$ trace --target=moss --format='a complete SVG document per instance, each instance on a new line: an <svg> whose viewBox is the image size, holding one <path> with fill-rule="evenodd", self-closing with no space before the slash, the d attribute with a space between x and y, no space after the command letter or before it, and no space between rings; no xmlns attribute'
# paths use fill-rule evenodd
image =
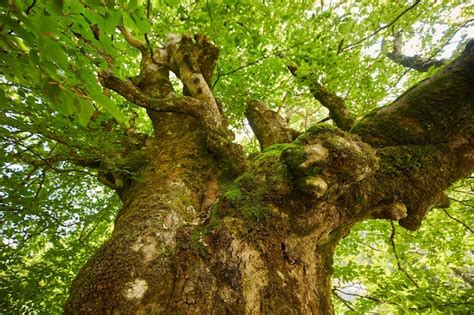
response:
<svg viewBox="0 0 474 315"><path fill-rule="evenodd" d="M287 193L291 190L291 174L283 158L284 152L297 152L298 159L303 160L303 156L304 152L301 146L293 144L277 144L268 148L254 159L251 167L242 175L235 180L228 188L224 194L224 199L220 207L227 207L226 211L229 211L240 216L249 222L262 222L271 215L270 205L271 201ZM299 160L295 163L301 162Z"/></svg>
<svg viewBox="0 0 474 315"><path fill-rule="evenodd" d="M322 132L328 132L326 131L333 132L339 130L338 128L332 125L328 124L317 124L312 126L306 130L306 134L311 135L316 134Z"/></svg>
<svg viewBox="0 0 474 315"><path fill-rule="evenodd" d="M203 242L203 238L209 233L209 229L208 226L203 226L195 228L191 234L190 241L191 250L198 255L206 258L208 255L208 251L206 247Z"/></svg>
<svg viewBox="0 0 474 315"><path fill-rule="evenodd" d="M242 192L238 185L234 185L229 189L228 189L224 195L224 198L226 198L232 202L238 202L241 198L242 200Z"/></svg>
<svg viewBox="0 0 474 315"><path fill-rule="evenodd" d="M441 163L440 158L441 158L439 150L433 146L401 146L399 147L392 147L379 150L379 156L386 169L394 171L398 173L400 172L405 173L418 173L423 166Z"/></svg>

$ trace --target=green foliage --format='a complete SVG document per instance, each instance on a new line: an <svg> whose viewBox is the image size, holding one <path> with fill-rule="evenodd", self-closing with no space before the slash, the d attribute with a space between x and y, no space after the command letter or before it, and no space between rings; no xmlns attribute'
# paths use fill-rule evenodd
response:
<svg viewBox="0 0 474 315"><path fill-rule="evenodd" d="M339 313L355 314L382 313L390 312L398 314L466 314L474 309L473 271L474 263L472 250L474 243L472 236L474 217L472 211L474 204L471 187L473 183L472 178L459 182L451 188L449 194L452 205L449 209L435 209L430 212L419 231L411 232L396 226L392 245L391 236L391 224L387 221L369 221L361 223L352 229L351 234L338 246L335 261L334 292L339 298L334 299Z"/></svg>
<svg viewBox="0 0 474 315"><path fill-rule="evenodd" d="M135 76L139 65L139 51L126 43L116 26L124 26L138 38L145 39L145 33L154 50L164 41L167 33L206 34L220 49L220 58L213 81L215 94L221 101L233 127L249 152L255 152L256 144L252 136L246 138L243 116L246 100L251 97L262 99L288 120L295 129L303 130L327 116L327 111L313 99L305 83L296 81L285 67L291 63L297 64L300 72L310 79L317 79L328 89L343 97L353 112L360 116L391 100L412 84L429 75L409 71L387 59L393 35L401 31L407 44L414 41L417 55L439 57L446 45L451 53L458 54L467 31L462 28L472 15L473 7L461 0L423 1L400 16L413 2L381 1L216 1L151 0L151 12L146 12L146 0L115 1L111 0L9 0L0 2L0 161L0 230L2 237L0 256L0 313L59 313L73 277L98 245L108 236L119 201L94 179L97 168L126 172L129 143L129 117L137 115L134 127L138 133L151 134L151 128L145 112L114 94L103 90L97 78L100 71L110 71L122 79ZM462 313L473 309L470 287L453 272L453 268L472 273L472 234L440 210L434 210L419 232L413 235L397 229L396 242L401 264L416 280L420 288L415 287L398 268L388 242L390 225L376 221L359 224L338 250L336 278L344 283L360 283L367 295L378 299L356 298L354 302L355 313L375 312L425 312ZM455 191L469 186L463 181L450 195L456 199L463 199L448 210L454 217L472 226L472 203ZM241 202L240 187L232 187L227 192L228 200ZM251 219L262 218L262 210L248 207L244 215ZM263 159L279 156L281 147L267 149ZM337 304L338 310L347 311L346 306ZM369 253L367 245L378 249Z"/></svg>
<svg viewBox="0 0 474 315"><path fill-rule="evenodd" d="M116 213L118 202L116 197L111 198L111 192L97 186L93 177L80 172L66 173L68 165L64 166L65 173L48 172L25 167L18 164L2 162L2 177L0 181L1 209L2 224L0 231L2 238L0 258L0 308L5 314L60 313L72 279L94 249L110 235L112 218ZM24 184L19 186L11 183Z"/></svg>

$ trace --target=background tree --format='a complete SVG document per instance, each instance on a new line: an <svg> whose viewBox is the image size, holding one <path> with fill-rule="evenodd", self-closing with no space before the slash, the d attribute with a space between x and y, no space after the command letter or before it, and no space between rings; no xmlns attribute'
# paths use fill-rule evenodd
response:
<svg viewBox="0 0 474 315"><path fill-rule="evenodd" d="M416 230L432 206L447 206L443 189L472 172L473 47L463 45L472 21L472 7L456 1L398 3L362 1L356 3L315 1L289 5L263 1L187 2L70 0L66 1L13 1L1 2L0 29L0 84L2 164L1 201L2 238L1 305L8 312L59 312L67 296L65 289L87 259L72 286L66 308L67 313L136 312L245 312L252 313L331 312L331 291L339 311L391 310L461 312L472 310L472 235L472 221L469 178L450 189L453 208L433 211L415 237L396 226L394 220L407 230ZM335 246L353 227L353 233L339 247L332 284L330 280ZM415 44L418 56L406 56L403 50ZM375 217L392 221L364 221ZM92 250L107 239L94 256Z"/></svg>

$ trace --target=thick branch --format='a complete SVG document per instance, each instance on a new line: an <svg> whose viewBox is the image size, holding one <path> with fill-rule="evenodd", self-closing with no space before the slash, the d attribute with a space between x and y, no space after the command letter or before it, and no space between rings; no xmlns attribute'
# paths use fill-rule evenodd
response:
<svg viewBox="0 0 474 315"><path fill-rule="evenodd" d="M250 100L247 105L247 108L245 114L254 133L260 144L262 150L276 143L288 143L296 139L297 133L295 130L287 127L284 119L276 112L271 110L262 102L255 100Z"/></svg>
<svg viewBox="0 0 474 315"><path fill-rule="evenodd" d="M324 106L329 110L330 117L334 122L337 126L343 130L350 130L355 123L355 119L350 112L346 107L342 98L333 93L329 91L317 81L313 80L314 81L309 82L309 87L311 92L316 99ZM297 66L291 65L287 67L294 76L299 78L304 81L309 81L310 79L306 77L299 76L297 73Z"/></svg>
<svg viewBox="0 0 474 315"><path fill-rule="evenodd" d="M474 41L470 41L462 55L432 77L423 81L411 88L391 104L377 109L358 122L352 131L363 137L364 141L376 146L391 146L396 145L445 143L455 140L457 136L471 132L474 125Z"/></svg>
<svg viewBox="0 0 474 315"><path fill-rule="evenodd" d="M427 212L432 208L443 204L443 191L453 182L470 174L474 168L474 41L470 41L461 56L432 77L416 85L388 106L383 107L368 115L355 126L352 131L360 136L365 142L379 148L377 154L380 159L380 169L375 186L382 187L386 197L390 196L406 205L407 217L400 220L400 225L413 231L419 227Z"/></svg>
<svg viewBox="0 0 474 315"><path fill-rule="evenodd" d="M216 117L213 111L209 110L209 104L193 97L186 96L165 98L161 99L149 97L142 92L130 82L121 80L108 73L101 72L100 81L103 86L115 91L121 95L129 101L134 103L149 110L160 112L172 112L190 115L201 121L206 133L207 144L212 151L216 153L227 161L235 172L239 173L245 168L246 163L241 146L232 142L228 135L228 131L220 124L216 124Z"/></svg>
<svg viewBox="0 0 474 315"><path fill-rule="evenodd" d="M409 56L403 55L402 51L402 47L401 34L397 34L393 42L393 48L392 52L388 53L386 56L394 62L400 64L405 67L410 68L422 72L426 72L432 67L439 67L445 65L448 61L445 59L441 59L425 58L418 55L413 56Z"/></svg>
<svg viewBox="0 0 474 315"><path fill-rule="evenodd" d="M202 120L204 125L211 129L215 129L213 123L214 120L212 116L207 113L207 104L195 98L186 96L165 98L161 99L149 97L142 92L129 81L123 81L118 78L108 74L102 73L100 79L103 86L116 92L129 101L144 108L160 112L172 112L192 115L197 118Z"/></svg>
<svg viewBox="0 0 474 315"><path fill-rule="evenodd" d="M208 104L208 110L214 117L214 122L219 128L222 124L222 119L219 108L212 92L210 83L213 70L218 57L219 50L209 41L203 35L195 35L196 42L188 36L169 41L166 45L169 60L169 64L172 70L181 80L185 87L185 93Z"/></svg>

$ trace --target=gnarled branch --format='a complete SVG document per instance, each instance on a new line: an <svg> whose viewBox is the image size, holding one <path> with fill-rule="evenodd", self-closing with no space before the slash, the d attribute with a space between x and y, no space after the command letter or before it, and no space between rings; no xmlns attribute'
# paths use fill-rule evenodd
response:
<svg viewBox="0 0 474 315"><path fill-rule="evenodd" d="M260 144L262 150L276 143L288 143L293 141L297 137L298 133L294 130L287 127L283 118L276 112L271 110L262 102L255 100L250 100L247 104L247 108L245 114L254 133Z"/></svg>
<svg viewBox="0 0 474 315"><path fill-rule="evenodd" d="M220 111L211 89L211 76L217 60L219 52L218 48L214 45L205 37L201 35L195 35L195 42L190 36L184 36L178 41L174 40L167 43L166 47L168 54L169 64L172 70L180 79L183 83L185 88L184 95L187 94L208 104L208 109L214 116L214 121L217 126L222 126L222 120Z"/></svg>
<svg viewBox="0 0 474 315"><path fill-rule="evenodd" d="M442 193L453 182L470 174L474 168L474 75L474 41L470 41L462 55L431 77L414 86L388 106L380 108L365 117L353 127L352 132L359 135L363 141L379 148L376 152L380 159L381 171L377 186L383 185L388 195L397 196L399 200L405 204L407 209L407 217L399 220L400 225L409 230L418 230L427 212L434 207L444 206L445 202Z"/></svg>
<svg viewBox="0 0 474 315"><path fill-rule="evenodd" d="M425 58L421 56L417 55L413 56L407 56L402 53L402 37L400 32L395 37L393 43L393 48L392 52L388 53L386 56L394 62L399 64L405 67L413 69L422 72L426 72L432 67L439 67L445 65L448 61L445 59L441 59Z"/></svg>
<svg viewBox="0 0 474 315"><path fill-rule="evenodd" d="M206 139L209 149L228 162L233 170L239 173L247 166L241 146L232 142L228 135L228 131L221 125L216 124L215 120L216 118L213 112L209 110L209 105L203 101L190 96L173 97L161 99L149 97L142 92L129 81L123 81L109 73L102 72L99 77L102 85L118 93L131 102L136 104L149 110L161 112L172 112L190 115L200 120L206 132Z"/></svg>
<svg viewBox="0 0 474 315"><path fill-rule="evenodd" d="M325 107L329 110L330 117L337 126L343 130L349 131L355 123L355 119L351 113L346 107L343 99L335 94L329 91L317 81L313 80L314 81L309 82L309 87L311 92L316 99ZM293 75L298 78L304 81L309 81L310 79L306 77L298 75L298 71L297 66L293 65L289 65L288 68Z"/></svg>

